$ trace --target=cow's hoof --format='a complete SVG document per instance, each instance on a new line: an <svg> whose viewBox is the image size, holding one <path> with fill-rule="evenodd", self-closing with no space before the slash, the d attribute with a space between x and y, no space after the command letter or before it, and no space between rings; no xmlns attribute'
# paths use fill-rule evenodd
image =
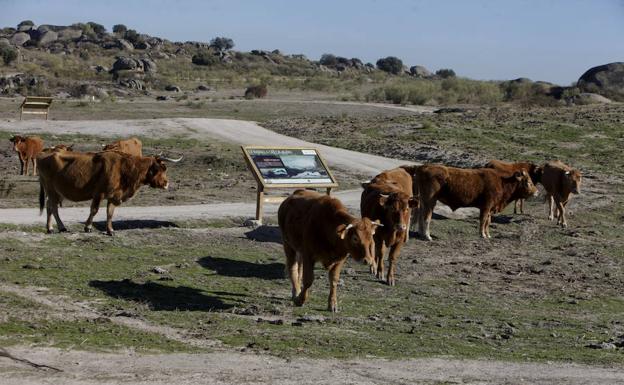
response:
<svg viewBox="0 0 624 385"><path fill-rule="evenodd" d="M386 282L388 285L389 286L393 287L394 285L395 287L395 282L394 278L389 279L391 278L389 278Z"/></svg>
<svg viewBox="0 0 624 385"><path fill-rule="evenodd" d="M114 231L108 231L107 230L106 235L111 237L114 236Z"/></svg>
<svg viewBox="0 0 624 385"><path fill-rule="evenodd" d="M295 306L299 307L303 306L304 302L300 297L296 297L298 298L293 299L293 302Z"/></svg>
<svg viewBox="0 0 624 385"><path fill-rule="evenodd" d="M374 276L376 276L377 272L377 269L371 265L369 271L370 269L370 274Z"/></svg>
<svg viewBox="0 0 624 385"><path fill-rule="evenodd" d="M333 312L331 313L336 313L338 312L338 308L336 304L333 304L328 306L328 311Z"/></svg>
<svg viewBox="0 0 624 385"><path fill-rule="evenodd" d="M65 233L70 231L66 228L60 228L59 231L59 233Z"/></svg>
<svg viewBox="0 0 624 385"><path fill-rule="evenodd" d="M85 233L90 233L92 232L92 228L90 227L85 227L84 230Z"/></svg>
<svg viewBox="0 0 624 385"><path fill-rule="evenodd" d="M51 229L47 229L46 232L48 234L52 234L53 232L53 230Z"/></svg>

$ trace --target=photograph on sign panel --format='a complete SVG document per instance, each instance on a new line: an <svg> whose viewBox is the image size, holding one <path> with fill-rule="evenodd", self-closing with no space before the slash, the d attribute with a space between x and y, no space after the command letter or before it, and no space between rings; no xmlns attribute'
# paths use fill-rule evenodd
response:
<svg viewBox="0 0 624 385"><path fill-rule="evenodd" d="M254 149L251 156L266 183L280 184L291 183L303 184L308 183L333 183L329 174L318 157L316 151L312 150L256 150Z"/></svg>

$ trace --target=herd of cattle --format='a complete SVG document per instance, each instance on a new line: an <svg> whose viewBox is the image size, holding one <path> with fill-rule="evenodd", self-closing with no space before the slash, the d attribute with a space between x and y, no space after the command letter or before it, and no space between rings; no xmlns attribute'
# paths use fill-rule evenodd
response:
<svg viewBox="0 0 624 385"><path fill-rule="evenodd" d="M183 158L171 159L160 155L144 157L142 153L142 142L136 138L122 140L106 145L99 152L78 152L73 150L73 146L59 145L45 149L43 140L37 136L25 137L14 135L10 140L19 156L22 175L27 174L29 163L33 162L33 176L39 169L40 192L39 197L40 211L46 208L47 214L46 228L48 233L53 232L52 221L53 215L60 233L68 231L61 220L58 211L64 199L76 202L91 200L90 214L85 224L84 230L89 233L92 229L92 222L102 200L107 199L107 235L113 235L112 218L116 207L134 196L142 185L158 188L167 189L169 185L166 173L167 168L165 162L178 162Z"/></svg>
<svg viewBox="0 0 624 385"><path fill-rule="evenodd" d="M514 213L523 212L523 200L538 194L536 183L542 183L549 205L549 220L557 219L557 225L567 226L565 210L571 195L580 193L581 173L559 161L552 161L539 166L529 162L513 163L492 160L482 168L464 169L432 164L418 166L408 165L382 172L370 181L362 184L361 217L352 216L339 199L309 190L297 190L282 202L278 211L278 222L282 235L287 270L292 286L292 297L295 305L300 306L306 302L314 277L314 264L320 262L329 272L330 292L327 306L330 311L337 311L336 290L341 269L348 256L368 264L372 274L394 286L396 263L403 245L407 242L411 223L417 223L420 238L431 240L429 228L434 207L439 200L454 210L463 207L477 207L480 211L479 232L482 238L490 238L489 227L492 215L501 212L510 202L515 201ZM64 199L75 201L91 200L91 208L84 230L90 233L93 219L103 198L107 200L107 234L113 235L112 218L115 207L131 198L142 185L167 189L166 162L179 162L182 158L172 159L158 155L143 157L141 140L133 138L106 145L99 152L78 152L63 144L46 149L41 138L14 135L10 140L19 156L22 174L28 174L29 163L33 163L33 176L39 169L40 192L40 211L47 210L46 230L51 233L53 215L60 232L67 231L58 214L58 209ZM384 258L389 248L387 274L384 265Z"/></svg>

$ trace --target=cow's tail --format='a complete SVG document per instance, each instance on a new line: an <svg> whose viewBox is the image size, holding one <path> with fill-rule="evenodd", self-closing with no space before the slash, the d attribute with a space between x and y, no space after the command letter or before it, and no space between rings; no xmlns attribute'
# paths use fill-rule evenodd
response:
<svg viewBox="0 0 624 385"><path fill-rule="evenodd" d="M40 215L42 215L45 205L45 191L43 185L43 184L40 180L39 204L40 211Z"/></svg>

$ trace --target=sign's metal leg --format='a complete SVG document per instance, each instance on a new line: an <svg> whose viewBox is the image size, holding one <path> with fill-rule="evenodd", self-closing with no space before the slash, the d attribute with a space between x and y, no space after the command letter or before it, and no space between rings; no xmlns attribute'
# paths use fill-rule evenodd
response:
<svg viewBox="0 0 624 385"><path fill-rule="evenodd" d="M256 221L257 219L259 225L262 225L263 210L264 200L264 193L262 185L258 185L257 199L256 214Z"/></svg>

